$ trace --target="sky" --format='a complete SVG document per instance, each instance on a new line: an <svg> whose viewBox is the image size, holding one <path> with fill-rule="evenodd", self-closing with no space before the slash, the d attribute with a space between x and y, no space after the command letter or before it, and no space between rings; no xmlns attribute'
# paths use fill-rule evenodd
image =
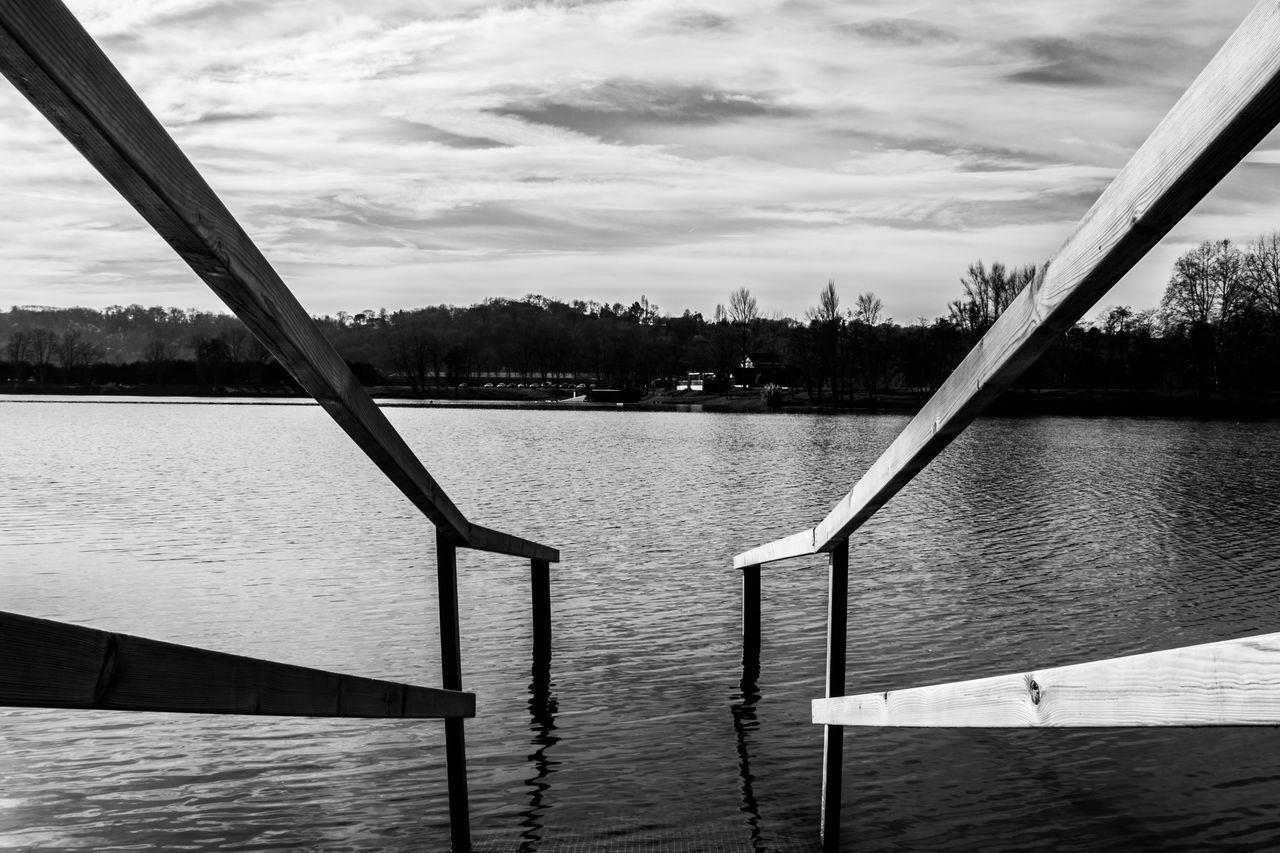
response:
<svg viewBox="0 0 1280 853"><path fill-rule="evenodd" d="M868 290L882 298L885 317L903 323L943 316L971 262L1041 263L1062 244L1093 201L1253 6L1252 0L1136 0L860 0L856 3L807 0L617 0L489 3L470 0L67 0L312 314L456 304L529 294L629 304L644 295L664 313L711 312L737 288L748 287L764 315L802 316L832 279L846 308ZM0 83L0 305L106 306L126 303L221 309L215 296L11 86ZM1204 239L1249 241L1280 226L1280 136L1273 134L1098 305L1157 306L1174 257Z"/></svg>

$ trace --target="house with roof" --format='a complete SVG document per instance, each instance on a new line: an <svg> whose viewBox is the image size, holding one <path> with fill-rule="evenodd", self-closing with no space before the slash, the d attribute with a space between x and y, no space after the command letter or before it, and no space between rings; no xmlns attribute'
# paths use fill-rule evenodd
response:
<svg viewBox="0 0 1280 853"><path fill-rule="evenodd" d="M756 387L773 382L782 383L784 376L784 364L778 353L767 351L748 351L743 356L734 375L734 385L740 387Z"/></svg>

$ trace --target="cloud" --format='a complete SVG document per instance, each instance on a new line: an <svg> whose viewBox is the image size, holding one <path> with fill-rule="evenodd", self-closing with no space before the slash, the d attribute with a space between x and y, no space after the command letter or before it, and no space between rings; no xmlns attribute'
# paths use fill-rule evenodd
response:
<svg viewBox="0 0 1280 853"><path fill-rule="evenodd" d="M186 120L171 123L179 126L184 125L211 124L245 122L268 118L271 114L259 112L238 112L227 110L219 110L215 109L195 116Z"/></svg>
<svg viewBox="0 0 1280 853"><path fill-rule="evenodd" d="M735 28L734 20L729 16L708 11L702 10L679 14L672 20L672 24L677 27L698 30L729 30Z"/></svg>
<svg viewBox="0 0 1280 853"><path fill-rule="evenodd" d="M1063 38L1026 39L1015 46L1028 56L1028 61L1033 67L1007 74L1007 79L1018 82L1063 85L1096 85L1111 82L1115 82L1109 72L1114 70L1114 64L1109 56L1087 44Z"/></svg>
<svg viewBox="0 0 1280 853"><path fill-rule="evenodd" d="M1151 71L1153 54L1173 47L1165 40L1148 37L1119 37L1093 33L1072 38L1054 36L1021 39L1007 44L1008 52L1024 58L1017 64L1026 66L1005 76L1016 82L1055 85L1081 85L1121 87L1132 82L1135 73Z"/></svg>
<svg viewBox="0 0 1280 853"><path fill-rule="evenodd" d="M644 292L666 308L708 311L739 283L751 287L765 309L799 314L826 279L879 293L899 319L942 313L963 268L978 257L1021 264L1047 257L1253 2L1224 0L1216 4L1047 0L1042 3L921 0L907 14L892 0L864 0L856 8L811 0L641 0L589 3L376 0L285 3L248 0L69 0L72 7L312 310L466 301L538 290L563 297L629 301ZM0 227L24 237L0 247L6 271L0 302L57 301L216 303L168 249L49 126L13 92L0 96L0 184L6 196ZM1279 143L1270 143L1174 236L1248 239L1280 219ZM1168 270L1144 267L1134 273L1157 298Z"/></svg>
<svg viewBox="0 0 1280 853"><path fill-rule="evenodd" d="M880 18L870 20L838 25L839 30L871 41L902 45L916 46L932 43L948 43L957 41L958 36L948 28L941 25L903 18Z"/></svg>
<svg viewBox="0 0 1280 853"><path fill-rule="evenodd" d="M386 142L407 144L432 143L456 149L475 150L508 147L506 143L482 136L476 136L451 132L424 122L420 122L404 119L387 119L363 134L363 138L369 141L378 140Z"/></svg>
<svg viewBox="0 0 1280 853"><path fill-rule="evenodd" d="M635 125L699 125L723 123L764 116L789 117L797 114L797 110L774 103L771 96L760 92L720 91L698 86L668 85L621 79L554 93L514 93L510 101L489 111L497 114L517 117L528 122L555 126L610 141L628 138Z"/></svg>
<svg viewBox="0 0 1280 853"><path fill-rule="evenodd" d="M268 4L261 0L225 0L186 2L179 1L155 5L155 12L150 18L149 23L154 26L181 26L190 27L221 26L238 19L247 18L263 12Z"/></svg>

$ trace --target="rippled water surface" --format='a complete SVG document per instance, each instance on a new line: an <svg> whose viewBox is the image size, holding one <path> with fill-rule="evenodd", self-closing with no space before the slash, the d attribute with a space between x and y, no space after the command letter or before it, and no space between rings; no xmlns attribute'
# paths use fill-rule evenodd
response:
<svg viewBox="0 0 1280 853"><path fill-rule="evenodd" d="M479 716L467 724L473 828L494 848L536 850L561 834L604 822L619 837L734 818L746 850L816 834L822 730L809 722L809 701L823 693L826 567L820 558L765 567L762 667L744 686L740 640L740 579L730 566L733 553L817 522L906 423L902 416L839 417L393 408L388 415L471 520L561 548L563 562L553 566L554 648L549 673L532 662L527 563L507 557L460 552L464 681L478 696ZM0 609L311 666L429 685L440 683L432 529L316 406L0 401ZM1275 424L1038 419L980 421L851 541L850 693L987 675L1280 630L1280 441ZM443 850L449 846L441 722L332 721L28 710L0 710L0 850ZM849 850L974 850L1255 849L1280 846L1280 770L1274 730L941 731L860 729L846 734L844 837Z"/></svg>

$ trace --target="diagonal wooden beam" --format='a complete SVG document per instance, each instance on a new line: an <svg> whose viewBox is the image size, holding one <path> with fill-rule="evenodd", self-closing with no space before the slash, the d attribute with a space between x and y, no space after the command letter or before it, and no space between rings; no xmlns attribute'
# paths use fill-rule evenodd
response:
<svg viewBox="0 0 1280 853"><path fill-rule="evenodd" d="M904 486L1035 361L1223 178L1280 120L1280 3L1263 0L1249 15L1094 204L1069 237L871 468L815 527L741 553L734 560L738 568L830 550L859 527Z"/></svg>
<svg viewBox="0 0 1280 853"><path fill-rule="evenodd" d="M9 613L0 613L0 706L288 716L384 718L458 718L475 716L475 694L369 679L184 646Z"/></svg>
<svg viewBox="0 0 1280 853"><path fill-rule="evenodd" d="M1280 725L1280 633L1257 636L1048 669L910 689L813 700L813 722L831 725L925 727L1075 727Z"/></svg>
<svg viewBox="0 0 1280 853"><path fill-rule="evenodd" d="M273 268L196 169L72 14L58 0L0 0L0 70L127 200L246 325L388 477L436 526L445 530L458 545L558 562L557 550L489 529L474 538L471 526L382 413Z"/></svg>

